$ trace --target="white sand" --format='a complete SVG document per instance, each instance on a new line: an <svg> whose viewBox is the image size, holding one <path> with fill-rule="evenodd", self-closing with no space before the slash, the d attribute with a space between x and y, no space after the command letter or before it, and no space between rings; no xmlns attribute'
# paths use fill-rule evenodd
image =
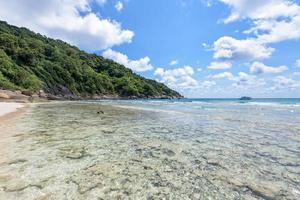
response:
<svg viewBox="0 0 300 200"><path fill-rule="evenodd" d="M13 103L7 102L0 102L0 117L5 115L9 113L17 111L17 109L24 107L24 104L20 103L15 103L11 102Z"/></svg>

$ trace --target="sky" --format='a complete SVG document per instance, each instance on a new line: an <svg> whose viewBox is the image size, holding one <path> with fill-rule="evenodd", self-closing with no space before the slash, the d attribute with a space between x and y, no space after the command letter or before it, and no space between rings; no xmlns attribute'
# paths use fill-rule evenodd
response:
<svg viewBox="0 0 300 200"><path fill-rule="evenodd" d="M25 27L49 37L66 41L89 53L95 53L116 61L131 69L136 73L163 83L178 91L187 97L200 98L225 98L245 96L260 97L300 97L300 0L135 0L12 0L0 0L0 19L14 25Z"/></svg>

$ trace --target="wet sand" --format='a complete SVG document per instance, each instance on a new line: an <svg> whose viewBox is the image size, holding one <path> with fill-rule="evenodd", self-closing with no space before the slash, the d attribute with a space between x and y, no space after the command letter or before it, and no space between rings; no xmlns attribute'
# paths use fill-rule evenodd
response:
<svg viewBox="0 0 300 200"><path fill-rule="evenodd" d="M16 124L18 119L28 110L29 106L29 104L21 103L14 103L0 102L0 131L1 129L0 138L0 166L2 165L1 164L6 162L7 160L6 156L9 149L13 146L15 141L14 140L13 134L15 133Z"/></svg>
<svg viewBox="0 0 300 200"><path fill-rule="evenodd" d="M0 102L0 117L4 116L5 115L10 113L15 112L20 108L24 107L24 104L23 103L11 102Z"/></svg>

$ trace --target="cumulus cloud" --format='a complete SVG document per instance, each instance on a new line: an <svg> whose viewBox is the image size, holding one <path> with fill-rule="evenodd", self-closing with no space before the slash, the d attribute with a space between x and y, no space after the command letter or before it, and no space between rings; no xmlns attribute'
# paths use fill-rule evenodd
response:
<svg viewBox="0 0 300 200"><path fill-rule="evenodd" d="M216 82L214 81L209 81L207 80L201 83L201 87L208 89L216 85Z"/></svg>
<svg viewBox="0 0 300 200"><path fill-rule="evenodd" d="M202 43L202 47L207 50L208 50L212 47L210 45L206 43Z"/></svg>
<svg viewBox="0 0 300 200"><path fill-rule="evenodd" d="M296 76L300 76L300 72L294 72L293 75Z"/></svg>
<svg viewBox="0 0 300 200"><path fill-rule="evenodd" d="M214 70L228 69L232 67L232 64L229 62L213 62L206 68Z"/></svg>
<svg viewBox="0 0 300 200"><path fill-rule="evenodd" d="M265 1L257 0L219 0L222 2L228 5L231 9L231 15L224 20L225 23L229 23L235 21L239 19L247 18L256 19L275 19L281 17L288 17L293 16L299 14L299 8L297 4L292 1L288 0L263 0Z"/></svg>
<svg viewBox="0 0 300 200"><path fill-rule="evenodd" d="M274 43L286 40L295 39L300 39L300 6L295 2L291 0L263 0L265 1L257 0L219 0L228 5L231 9L231 15L225 19L225 23L229 23L241 19L251 19L254 25L248 30L244 33L253 33L257 35L257 40L262 43Z"/></svg>
<svg viewBox="0 0 300 200"><path fill-rule="evenodd" d="M181 68L169 69L171 70L165 70L162 68L158 68L155 72L154 74L157 75L164 76L162 75L168 76L172 76L176 77L183 76L189 76L194 74L194 71L192 67L190 66L185 66Z"/></svg>
<svg viewBox="0 0 300 200"><path fill-rule="evenodd" d="M218 0L230 7L231 12L229 16L223 20L225 24L240 20L247 20L248 24L250 24L249 28L240 32L246 36L241 39L228 36L222 36L215 41L210 49L213 50L213 56L214 60L209 68L219 68L217 63L221 63L228 62L232 64L236 62L250 62L250 75L244 72L240 72L236 76L229 72L225 72L208 76L209 78L218 79L226 79L232 81L234 88L244 90L248 89L261 88L271 83L276 86L273 88L289 88L293 89L299 87L300 83L297 81L281 76L272 81L259 78L254 75L265 74L277 74L288 70L288 66L267 66L261 61L271 57L275 50L272 46L274 44L283 41L300 39L300 8L299 4L292 0ZM295 62L295 66L300 66L300 60ZM205 45L206 47L210 45Z"/></svg>
<svg viewBox="0 0 300 200"><path fill-rule="evenodd" d="M116 62L121 64L137 72L141 72L146 71L153 69L153 67L150 63L150 58L148 57L147 56L138 60L130 60L127 55L123 54L119 52L114 51L111 49L109 49L103 52L103 57L113 60Z"/></svg>
<svg viewBox="0 0 300 200"><path fill-rule="evenodd" d="M231 8L231 13L224 21L224 23L230 23L238 20L242 20L246 19L250 21L250 28L244 31L245 34L252 34L251 37L247 37L246 39L238 39L228 36L224 36L216 40L213 45L214 55L214 59L243 60L254 61L266 59L271 57L275 49L270 47L271 44L287 40L291 40L300 39L300 6L295 1L289 0L218 0Z"/></svg>
<svg viewBox="0 0 300 200"><path fill-rule="evenodd" d="M241 60L261 60L267 58L269 58L272 54L274 50L273 48L266 47L264 44L260 43L256 40L254 39L250 39L238 40L234 38L226 36L224 36L215 41L213 46L214 54L214 58L217 59Z"/></svg>
<svg viewBox="0 0 300 200"><path fill-rule="evenodd" d="M248 82L254 78L254 76L250 76L250 75L244 72L239 72L237 77L234 78L234 80L235 80L240 84L242 85Z"/></svg>
<svg viewBox="0 0 300 200"><path fill-rule="evenodd" d="M105 4L107 1L108 0L95 0L97 4L101 6Z"/></svg>
<svg viewBox="0 0 300 200"><path fill-rule="evenodd" d="M295 63L296 67L300 67L300 59L299 59L298 60L297 59Z"/></svg>
<svg viewBox="0 0 300 200"><path fill-rule="evenodd" d="M182 66L184 67L166 70L163 68L157 68L154 73L154 75L160 77L160 81L175 89L180 89L178 90L186 89L190 89L194 88L198 86L198 81L193 78L192 76L194 73L194 71L192 67L190 66Z"/></svg>
<svg viewBox="0 0 300 200"><path fill-rule="evenodd" d="M190 76L184 76L181 78L181 82L178 85L179 88L186 89L192 89L198 86L198 81L196 80Z"/></svg>
<svg viewBox="0 0 300 200"><path fill-rule="evenodd" d="M218 79L226 79L231 81L234 82L233 85L235 87L244 88L242 87L249 88L255 88L266 84L264 80L260 79L257 79L257 77L253 75L250 75L244 72L240 72L236 75L231 74L233 73L228 72L225 72L217 74L213 75L210 75L209 78Z"/></svg>
<svg viewBox="0 0 300 200"><path fill-rule="evenodd" d="M172 65L177 65L179 63L178 60L172 60L169 64L169 65L174 66Z"/></svg>
<svg viewBox="0 0 300 200"><path fill-rule="evenodd" d="M288 78L284 76L279 76L275 77L273 81L274 81L275 85L272 89L276 90L281 89L287 88L292 89L300 88L300 81L297 81L290 78Z"/></svg>
<svg viewBox="0 0 300 200"><path fill-rule="evenodd" d="M211 76L212 78L217 79L221 79L225 78L230 80L234 79L234 77L232 73L228 72L225 72L217 74Z"/></svg>
<svg viewBox="0 0 300 200"><path fill-rule="evenodd" d="M236 76L229 80L232 80L236 82L232 85L235 87L242 88L257 88L262 86L266 84L266 82L262 79L257 79L257 77L252 75L250 75L244 72L239 72L237 76Z"/></svg>
<svg viewBox="0 0 300 200"><path fill-rule="evenodd" d="M264 43L275 43L287 40L300 39L300 14L298 16L295 16L290 19L286 21L266 20L259 20L254 23L255 25L256 26L247 31L249 33L253 32L258 35L257 40ZM258 34L261 31L266 32L268 33L262 34ZM300 13L300 9L299 8L299 13Z"/></svg>
<svg viewBox="0 0 300 200"><path fill-rule="evenodd" d="M122 2L121 1L117 1L119 2L116 2L115 7L117 11L121 12L123 10L124 6Z"/></svg>
<svg viewBox="0 0 300 200"><path fill-rule="evenodd" d="M263 92L262 95L265 92L274 90L287 89L295 89L300 88L300 81L298 81L282 76L278 76L272 79L267 80L261 79L256 76L247 74L248 73L240 72L237 76L233 76L233 77L229 76L228 79L235 82L231 85L238 89L244 90L251 89L252 92L254 88L255 89L259 89L260 90L256 92ZM265 88L268 86L273 86L269 88Z"/></svg>
<svg viewBox="0 0 300 200"><path fill-rule="evenodd" d="M288 68L287 66L283 66L275 67L268 66L260 62L256 62L252 63L252 64L250 68L250 72L254 74L272 74L281 73L289 69Z"/></svg>
<svg viewBox="0 0 300 200"><path fill-rule="evenodd" d="M115 21L99 17L96 13L93 12L90 6L91 2L96 0L53 0L49 1L29 0L24 1L14 0L10 0L8 1L0 1L0 18L12 24L26 27L36 32L55 38L64 40L85 50L92 51L104 49L125 43L130 43L134 35L134 32L122 28L121 24ZM105 3L105 0L97 0L96 3Z"/></svg>

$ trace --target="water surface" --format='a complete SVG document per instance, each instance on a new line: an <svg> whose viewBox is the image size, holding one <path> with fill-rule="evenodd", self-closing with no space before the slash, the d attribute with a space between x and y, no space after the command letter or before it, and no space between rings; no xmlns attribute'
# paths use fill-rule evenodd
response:
<svg viewBox="0 0 300 200"><path fill-rule="evenodd" d="M237 100L207 99L203 100L192 99L176 101L137 101L61 102L34 105L18 122L16 131L10 135L16 140L7 155L8 161L0 164L0 199L300 199L300 101L294 99L276 100L257 100L249 102L241 102Z"/></svg>

